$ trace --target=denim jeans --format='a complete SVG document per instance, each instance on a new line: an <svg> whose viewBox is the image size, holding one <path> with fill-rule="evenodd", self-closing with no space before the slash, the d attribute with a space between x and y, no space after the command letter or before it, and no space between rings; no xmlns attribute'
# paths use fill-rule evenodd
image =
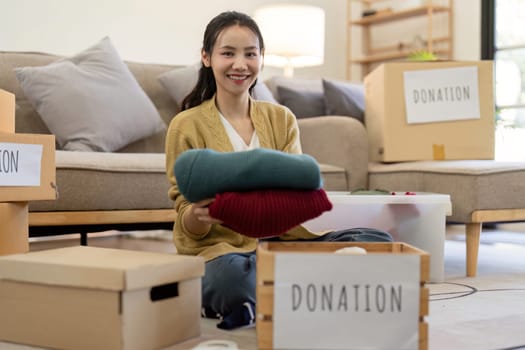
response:
<svg viewBox="0 0 525 350"><path fill-rule="evenodd" d="M348 229L330 232L324 235L313 240L315 241L334 242L392 242L393 239L389 233L380 230L368 228L352 228Z"/></svg>
<svg viewBox="0 0 525 350"><path fill-rule="evenodd" d="M205 266L205 274L202 280L202 302L203 312L206 317L221 317L227 324L218 327L230 329L246 325L251 316L246 310L248 303L254 310L256 291L256 255L254 251L249 253L232 253L221 256L207 262ZM367 228L354 228L330 232L311 241L340 242L389 242L394 241L388 232ZM268 240L278 241L278 236Z"/></svg>

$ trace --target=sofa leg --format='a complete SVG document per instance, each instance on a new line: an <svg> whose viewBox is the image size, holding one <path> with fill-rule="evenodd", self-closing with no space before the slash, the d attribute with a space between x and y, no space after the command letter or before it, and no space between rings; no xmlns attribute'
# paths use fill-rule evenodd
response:
<svg viewBox="0 0 525 350"><path fill-rule="evenodd" d="M482 227L482 223L467 223L466 226L466 271L467 277L475 277L477 273L478 251L479 250L480 236Z"/></svg>

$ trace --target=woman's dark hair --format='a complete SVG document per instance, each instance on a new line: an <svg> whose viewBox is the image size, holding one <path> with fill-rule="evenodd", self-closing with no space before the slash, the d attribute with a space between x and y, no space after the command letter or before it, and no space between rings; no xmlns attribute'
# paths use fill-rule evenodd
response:
<svg viewBox="0 0 525 350"><path fill-rule="evenodd" d="M264 44L262 35L256 22L249 15L234 11L226 11L213 18L208 24L204 34L202 50L210 56L219 35L223 30L233 25L237 25L249 28L258 37L260 53L264 53ZM210 99L216 92L216 84L212 69L211 67L206 67L201 62L197 84L194 88L183 100L181 106L181 110L189 109L200 104L204 101ZM249 90L250 94L256 82L256 80Z"/></svg>

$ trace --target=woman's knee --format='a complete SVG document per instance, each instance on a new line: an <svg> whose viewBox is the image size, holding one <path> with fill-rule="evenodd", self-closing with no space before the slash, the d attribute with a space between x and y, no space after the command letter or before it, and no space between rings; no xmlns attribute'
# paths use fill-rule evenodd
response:
<svg viewBox="0 0 525 350"><path fill-rule="evenodd" d="M236 305L248 301L255 302L255 287L256 283L255 279L256 263L255 254L229 254L219 258L221 260L208 262L203 280L203 303L207 304L217 310L224 312L224 309L229 309L231 305Z"/></svg>

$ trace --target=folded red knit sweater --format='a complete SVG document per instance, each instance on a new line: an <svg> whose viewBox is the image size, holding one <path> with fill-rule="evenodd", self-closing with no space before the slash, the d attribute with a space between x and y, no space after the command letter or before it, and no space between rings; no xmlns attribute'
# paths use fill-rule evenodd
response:
<svg viewBox="0 0 525 350"><path fill-rule="evenodd" d="M247 236L259 238L277 236L304 222L332 209L332 205L323 189L316 190L260 190L244 192L226 192L215 195L215 200L209 205L209 212L211 216L222 221L224 226Z"/></svg>

